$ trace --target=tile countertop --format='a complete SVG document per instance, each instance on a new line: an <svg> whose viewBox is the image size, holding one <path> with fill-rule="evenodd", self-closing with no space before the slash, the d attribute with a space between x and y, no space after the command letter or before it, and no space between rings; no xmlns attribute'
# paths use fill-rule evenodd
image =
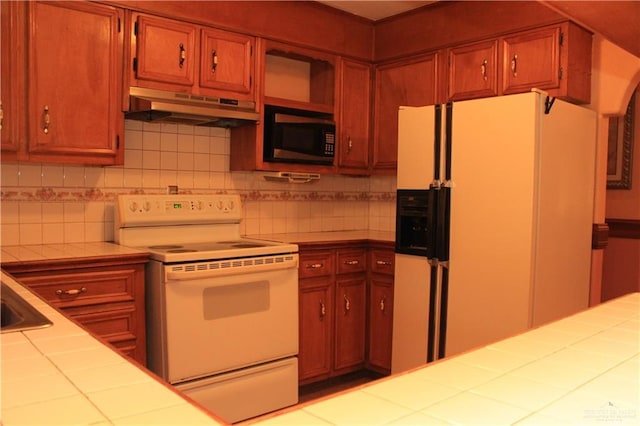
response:
<svg viewBox="0 0 640 426"><path fill-rule="evenodd" d="M582 425L610 423L629 425L640 425L640 293L633 293L555 322L498 342L409 372L396 375L313 402L306 403L247 423L265 425L352 425L356 424L415 425L558 425Z"/></svg>
<svg viewBox="0 0 640 426"><path fill-rule="evenodd" d="M91 424L95 425L122 424L189 424L212 425L225 423L194 405L187 399L92 336L3 272L2 281L7 284L54 323L51 327L18 332L0 334L1 348L0 392L1 400L0 424L6 425L23 424L44 425L59 424Z"/></svg>
<svg viewBox="0 0 640 426"><path fill-rule="evenodd" d="M44 244L38 245L26 245L2 246L0 252L0 261L3 263L26 262L45 261L50 260L72 258L102 258L108 256L139 254L146 253L140 250L123 246L109 242L87 242L84 243Z"/></svg>
<svg viewBox="0 0 640 426"><path fill-rule="evenodd" d="M310 243L335 242L358 240L371 240L387 242L395 242L395 233L384 231L371 231L363 230L361 231L339 231L319 232L297 233L291 233L251 235L246 235L249 238L268 240L299 244Z"/></svg>

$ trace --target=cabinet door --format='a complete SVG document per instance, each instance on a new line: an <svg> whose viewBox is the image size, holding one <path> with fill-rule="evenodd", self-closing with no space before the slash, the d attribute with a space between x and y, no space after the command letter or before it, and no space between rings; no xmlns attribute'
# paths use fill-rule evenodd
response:
<svg viewBox="0 0 640 426"><path fill-rule="evenodd" d="M434 104L436 99L436 76L437 54L429 54L407 61L377 66L375 74L375 120L372 162L373 171L384 171L394 174L397 167L397 157L398 109L400 105L411 106L422 106Z"/></svg>
<svg viewBox="0 0 640 426"><path fill-rule="evenodd" d="M333 282L328 278L312 278L300 280L299 289L299 352L298 356L299 370L299 381L303 382L307 379L319 376L329 377L331 369L331 361L333 314Z"/></svg>
<svg viewBox="0 0 640 426"><path fill-rule="evenodd" d="M560 27L551 27L517 34L504 39L503 43L504 49L503 72L503 94L526 92L532 88L545 89L550 89L559 87L560 71Z"/></svg>
<svg viewBox="0 0 640 426"><path fill-rule="evenodd" d="M29 2L29 118L29 144L28 148L30 160L107 164L122 162L119 150L122 138L124 117L120 109L122 72L123 36L120 26L123 14L120 9L89 2Z"/></svg>
<svg viewBox="0 0 640 426"><path fill-rule="evenodd" d="M334 370L343 374L345 369L357 369L363 365L365 358L366 301L366 274L358 274L354 276L342 277L336 280L335 309L336 320L335 331Z"/></svg>
<svg viewBox="0 0 640 426"><path fill-rule="evenodd" d="M457 47L449 50L449 72L448 99L452 101L494 96L498 95L498 77L497 73L498 43L497 39L485 42Z"/></svg>
<svg viewBox="0 0 640 426"><path fill-rule="evenodd" d="M252 84L253 66L252 54L254 43L253 38L247 36L213 29L203 29L201 39L200 78L200 87L208 88L228 92L234 92L244 99L253 99L253 88Z"/></svg>
<svg viewBox="0 0 640 426"><path fill-rule="evenodd" d="M24 34L24 2L2 1L0 5L0 25L3 30L1 39L0 62L1 85L0 90L0 135L3 160L13 160L22 159L24 152L23 146L20 141L24 135L24 114L19 112L24 110L25 76L25 47L24 38L20 38L18 34Z"/></svg>
<svg viewBox="0 0 640 426"><path fill-rule="evenodd" d="M368 64L346 60L342 60L340 71L340 116L338 124L339 130L338 151L340 171L344 173L363 173L367 171L369 160L369 116L371 76L370 68Z"/></svg>
<svg viewBox="0 0 640 426"><path fill-rule="evenodd" d="M369 320L368 339L369 343L368 358L368 365L377 369L381 372L390 372L391 366L391 350L393 323L393 276L374 275L370 280L369 295Z"/></svg>
<svg viewBox="0 0 640 426"><path fill-rule="evenodd" d="M176 91L183 87L190 87L194 85L194 81L197 53L197 26L172 20L143 15L137 15L135 37L136 44L135 79L166 83L179 86Z"/></svg>

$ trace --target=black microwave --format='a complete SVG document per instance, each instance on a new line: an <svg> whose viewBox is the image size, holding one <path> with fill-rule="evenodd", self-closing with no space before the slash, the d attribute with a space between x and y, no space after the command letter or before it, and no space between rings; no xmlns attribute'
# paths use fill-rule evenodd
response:
<svg viewBox="0 0 640 426"><path fill-rule="evenodd" d="M335 152L335 124L329 115L294 109L265 105L264 130L264 143L263 160L267 162L278 162L329 165L333 164Z"/></svg>

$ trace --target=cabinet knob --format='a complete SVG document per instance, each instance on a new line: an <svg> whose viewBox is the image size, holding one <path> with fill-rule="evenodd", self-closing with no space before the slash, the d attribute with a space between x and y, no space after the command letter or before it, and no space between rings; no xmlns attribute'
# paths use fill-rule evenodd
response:
<svg viewBox="0 0 640 426"><path fill-rule="evenodd" d="M46 104L43 108L43 133L48 134L49 132L49 127L51 123L51 118L49 112L49 108Z"/></svg>
<svg viewBox="0 0 640 426"><path fill-rule="evenodd" d="M77 295L83 293L84 293L88 290L84 287L83 287L79 289L63 290L56 290L55 294L56 293L58 295Z"/></svg>
<svg viewBox="0 0 640 426"><path fill-rule="evenodd" d="M182 68L183 68L186 57L186 50L184 47L183 43L180 43L179 46L179 67Z"/></svg>

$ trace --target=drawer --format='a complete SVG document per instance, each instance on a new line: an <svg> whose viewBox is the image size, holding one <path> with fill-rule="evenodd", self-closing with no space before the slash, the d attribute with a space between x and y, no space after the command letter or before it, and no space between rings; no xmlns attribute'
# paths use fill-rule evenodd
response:
<svg viewBox="0 0 640 426"><path fill-rule="evenodd" d="M385 250L372 250L370 253L370 268L371 272L376 273L390 275L394 275L395 258L395 254L393 251Z"/></svg>
<svg viewBox="0 0 640 426"><path fill-rule="evenodd" d="M367 267L366 256L366 250L362 249L356 249L354 250L338 250L337 255L337 273L339 274L361 272L365 272Z"/></svg>
<svg viewBox="0 0 640 426"><path fill-rule="evenodd" d="M87 308L83 308L81 313L72 309L66 311L70 317L78 321L87 329L103 338L111 343L118 341L131 340L136 338L136 316L135 307L132 303L117 309L111 309L92 312Z"/></svg>
<svg viewBox="0 0 640 426"><path fill-rule="evenodd" d="M333 275L334 269L334 256L331 251L317 250L319 251L301 252L299 256L299 260L300 264L299 269L299 278L304 278Z"/></svg>
<svg viewBox="0 0 640 426"><path fill-rule="evenodd" d="M63 273L55 273L44 276L30 276L20 277L19 280L53 305L61 308L96 305L101 303L124 302L133 302L135 294L135 269L118 270Z"/></svg>

